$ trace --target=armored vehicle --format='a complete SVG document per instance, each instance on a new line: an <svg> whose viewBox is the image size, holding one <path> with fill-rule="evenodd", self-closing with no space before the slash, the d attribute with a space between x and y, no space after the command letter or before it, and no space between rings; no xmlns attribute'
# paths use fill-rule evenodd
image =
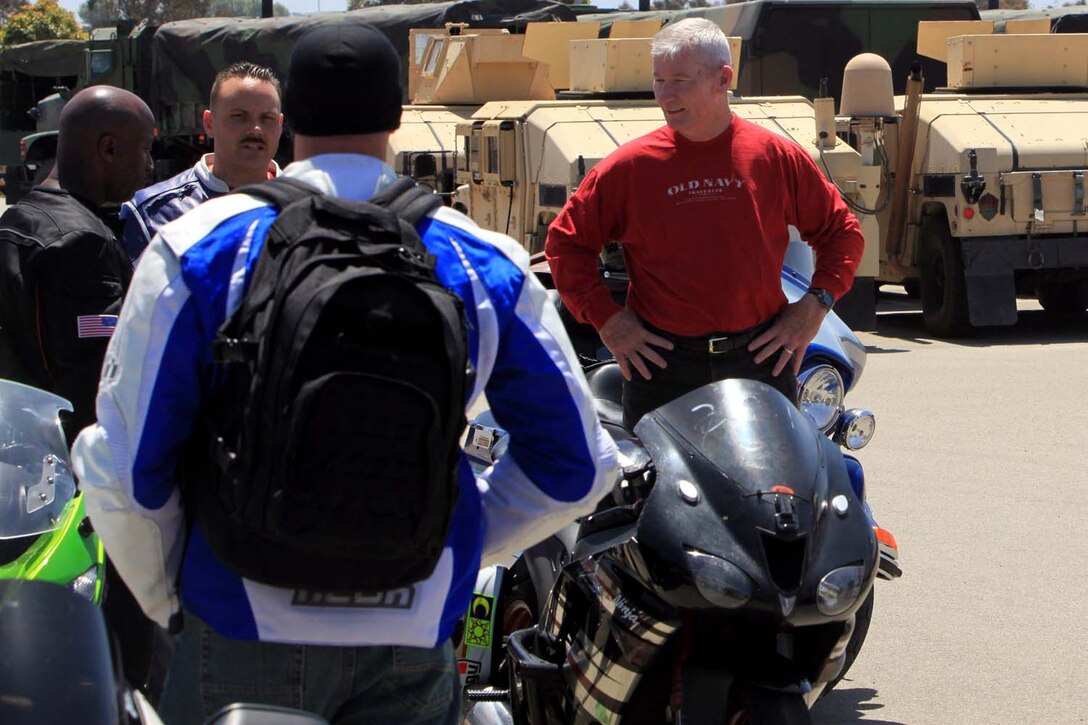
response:
<svg viewBox="0 0 1088 725"><path fill-rule="evenodd" d="M895 186L880 245L880 281L902 281L920 286L925 324L935 335L961 336L980 326L1013 324L1017 319L1016 294L1034 291L1046 311L1081 312L1088 308L1088 249L1085 178L1088 167L1088 34L1046 34L1049 21L1006 21L1005 35L991 35L993 21L919 24L919 52L948 63L948 86L932 94L919 94L917 79L893 122L885 125L889 159L895 159Z"/></svg>

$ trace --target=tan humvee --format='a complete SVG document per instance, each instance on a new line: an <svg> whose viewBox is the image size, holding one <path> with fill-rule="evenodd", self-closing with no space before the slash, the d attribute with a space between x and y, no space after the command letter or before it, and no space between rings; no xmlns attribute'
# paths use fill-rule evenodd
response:
<svg viewBox="0 0 1088 725"><path fill-rule="evenodd" d="M868 54L854 59L845 71L843 97L836 117L830 98L813 101L798 97L733 98L735 112L802 144L843 193L861 220L868 244L855 287L886 281L920 287L926 324L936 335L966 335L973 327L1016 322L1015 293L1034 290L1045 309L1069 313L1088 309L1088 240L1085 236L1085 172L1088 168L1088 35L1051 35L1035 21L1008 21L1003 35L992 35L992 21L921 22L918 53L948 62L949 88L922 95L920 79L908 85L908 95L892 101L885 63ZM524 36L451 27L441 31L413 31L410 74L415 105L407 107L401 131L394 135L389 159L398 170L426 178L484 227L510 233L534 253L542 249L547 227L588 170L619 145L664 123L650 95L649 39L661 21L616 22L608 39L598 39L596 23L531 25Z"/></svg>
<svg viewBox="0 0 1088 725"><path fill-rule="evenodd" d="M901 123L906 142L885 237L881 245L880 280L919 284L926 324L936 335L964 335L976 326L1013 324L1017 318L1016 293L1034 292L1045 309L1058 312L1083 312L1088 306L1088 217L1085 206L1085 173L1088 168L1088 35L1048 34L1049 22L1043 21L1007 21L1004 35L991 35L993 21L948 23L924 22L919 25L919 53L948 62L949 88L928 95L909 94L899 102L903 110L898 122L916 115L916 131Z"/></svg>

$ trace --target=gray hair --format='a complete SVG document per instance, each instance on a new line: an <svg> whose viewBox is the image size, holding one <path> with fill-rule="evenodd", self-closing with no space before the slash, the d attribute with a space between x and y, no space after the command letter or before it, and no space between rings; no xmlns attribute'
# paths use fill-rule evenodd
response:
<svg viewBox="0 0 1088 725"><path fill-rule="evenodd" d="M688 18L667 25L653 37L650 57L671 59L685 51L692 50L710 66L715 69L725 65L732 65L731 53L726 35L718 25L704 18Z"/></svg>

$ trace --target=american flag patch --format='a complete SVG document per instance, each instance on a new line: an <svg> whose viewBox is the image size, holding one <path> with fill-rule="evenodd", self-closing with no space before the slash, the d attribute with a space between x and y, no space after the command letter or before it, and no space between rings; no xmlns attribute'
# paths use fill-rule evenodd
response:
<svg viewBox="0 0 1088 725"><path fill-rule="evenodd" d="M77 317L78 339L108 337L112 336L117 324L118 319L118 315L83 315Z"/></svg>

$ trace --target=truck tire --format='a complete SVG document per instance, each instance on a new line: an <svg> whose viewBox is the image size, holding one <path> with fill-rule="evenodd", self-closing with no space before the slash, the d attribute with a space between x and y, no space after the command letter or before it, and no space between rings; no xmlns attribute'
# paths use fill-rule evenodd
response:
<svg viewBox="0 0 1088 725"><path fill-rule="evenodd" d="M946 222L940 217L927 216L923 218L920 231L920 265L921 269L920 288L924 324L934 336L952 338L970 335L972 331L969 319L963 263L959 248L951 237Z"/></svg>
<svg viewBox="0 0 1088 725"><path fill-rule="evenodd" d="M1064 314L1077 314L1085 312L1088 307L1088 280L1068 280L1060 282L1050 282L1037 286L1036 293L1039 303L1046 312Z"/></svg>

